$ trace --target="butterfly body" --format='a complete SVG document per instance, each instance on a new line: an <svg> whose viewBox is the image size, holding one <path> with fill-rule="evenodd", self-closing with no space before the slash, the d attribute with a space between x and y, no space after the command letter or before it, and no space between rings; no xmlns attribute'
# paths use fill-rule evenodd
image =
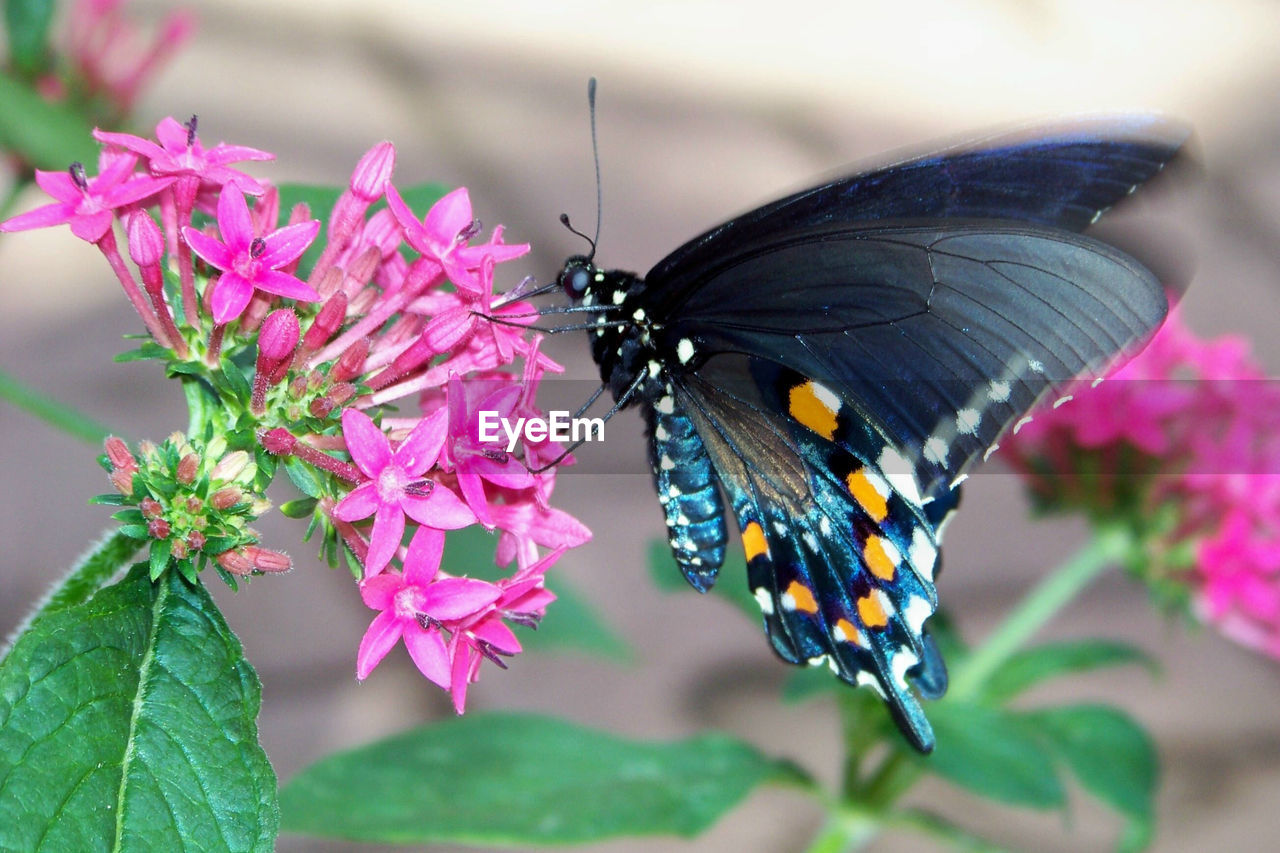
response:
<svg viewBox="0 0 1280 853"><path fill-rule="evenodd" d="M701 592L711 587L724 558L730 509L747 558L748 580L774 651L787 662L830 667L842 680L878 691L911 743L927 752L934 737L915 694L935 699L945 688L945 669L923 626L938 604L935 585L941 529L959 501L959 481L1037 401L1083 371L1095 370L1154 330L1168 307L1160 284L1140 264L1112 247L1076 233L1172 159L1186 132L1155 119L1138 117L996 140L837 179L744 214L692 240L658 263L645 277L597 268L589 257L569 258L556 281L581 308L598 312L590 341L603 381L620 405L639 407L648 425L650 459L673 553L685 577Z"/></svg>

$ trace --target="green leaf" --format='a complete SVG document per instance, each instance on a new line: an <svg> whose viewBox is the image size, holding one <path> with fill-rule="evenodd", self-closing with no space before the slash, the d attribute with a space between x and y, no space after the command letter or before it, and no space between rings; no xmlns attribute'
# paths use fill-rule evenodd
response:
<svg viewBox="0 0 1280 853"><path fill-rule="evenodd" d="M27 85L6 74L0 73L0 148L12 151L36 167L48 170L65 170L74 162L81 162L91 174L95 173L98 156L98 147L91 137L92 124L88 119L63 104L56 104L45 101Z"/></svg>
<svg viewBox="0 0 1280 853"><path fill-rule="evenodd" d="M1159 665L1143 650L1125 643L1102 640L1082 640L1045 644L1022 650L1014 655L992 674L983 690L984 699L994 704L1002 704L1027 689L1042 681L1063 675L1109 666L1138 663L1154 673Z"/></svg>
<svg viewBox="0 0 1280 853"><path fill-rule="evenodd" d="M759 605L747 588L745 560L739 550L728 558L719 573L720 580L709 592L730 603L754 621L760 618ZM651 579L657 588L666 592L688 592L693 590L684 577L670 552L668 544L662 540L653 540L649 547L649 563Z"/></svg>
<svg viewBox="0 0 1280 853"><path fill-rule="evenodd" d="M317 499L308 497L285 502L280 505L279 510L285 517L293 519L301 519L310 517L313 513L318 503Z"/></svg>
<svg viewBox="0 0 1280 853"><path fill-rule="evenodd" d="M287 214L298 203L308 204L311 216L327 224L334 205L344 190L339 187L286 183L279 186L280 207ZM423 184L400 190L400 195L421 220L433 204L452 189L442 184ZM326 238L322 236L315 241L303 255L296 274L304 279L308 276L323 250ZM380 200L370 208L370 214L385 206L385 201Z"/></svg>
<svg viewBox="0 0 1280 853"><path fill-rule="evenodd" d="M298 774L280 793L284 830L316 836L388 843L458 842L485 846L583 843L624 836L667 834L693 836L705 830L763 782L799 779L796 770L729 736L714 734L673 742L649 742L625 739L550 717L515 714L479 714L422 727L355 750L330 756Z"/></svg>
<svg viewBox="0 0 1280 853"><path fill-rule="evenodd" d="M270 851L277 824L274 774L258 743L255 721L260 699L260 683L203 586L190 586L174 571L152 585L141 563L120 583L104 588L86 602L44 613L18 640L0 667L0 849L32 851L151 850Z"/></svg>
<svg viewBox="0 0 1280 853"><path fill-rule="evenodd" d="M49 31L56 5L52 0L4 0L4 18L8 34L8 50L11 63L24 77L31 78L45 70L49 64Z"/></svg>
<svg viewBox="0 0 1280 853"><path fill-rule="evenodd" d="M1117 709L1099 705L1081 704L1027 712L1020 715L1050 747L1056 759L1071 769L1083 788L1131 820L1127 834L1133 839L1123 845L1127 849L1141 849L1153 832L1154 802L1159 776L1158 757L1152 740L1145 730L1130 717Z"/></svg>
<svg viewBox="0 0 1280 853"><path fill-rule="evenodd" d="M315 470L308 464L293 456L283 458L283 466L290 480L304 495L317 500L324 497L324 485L317 476Z"/></svg>
<svg viewBox="0 0 1280 853"><path fill-rule="evenodd" d="M917 758L922 768L941 776L977 795L1009 803L1037 808L1060 808L1064 802L1064 792L1051 757L1034 727L1013 713L980 705L953 701L941 701L930 706L928 715L936 734L937 745L932 755Z"/></svg>
<svg viewBox="0 0 1280 853"><path fill-rule="evenodd" d="M628 661L633 657L629 645L601 620L585 597L566 580L555 573L554 567L545 585L559 597L549 608L536 630L524 630L517 628L519 639L526 650L575 650L622 662ZM443 567L452 574L469 576L492 582L511 572L493 564L497 538L478 524L471 527L448 532Z"/></svg>
<svg viewBox="0 0 1280 853"><path fill-rule="evenodd" d="M25 384L6 372L0 370L0 398L74 437L91 444L101 446L104 439L113 433L109 428L75 408L60 402L38 390ZM0 117L0 124L5 120Z"/></svg>

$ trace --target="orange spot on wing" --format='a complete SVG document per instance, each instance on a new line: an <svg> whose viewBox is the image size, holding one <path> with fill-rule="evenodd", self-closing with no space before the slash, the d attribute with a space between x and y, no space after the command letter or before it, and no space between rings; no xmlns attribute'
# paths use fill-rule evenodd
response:
<svg viewBox="0 0 1280 853"><path fill-rule="evenodd" d="M858 629L846 619L839 619L836 624L835 631L845 641L858 645Z"/></svg>
<svg viewBox="0 0 1280 853"><path fill-rule="evenodd" d="M882 628L887 625L888 617L874 592L857 600L858 614L864 625L870 628Z"/></svg>
<svg viewBox="0 0 1280 853"><path fill-rule="evenodd" d="M816 601L810 589L797 581L792 581L786 590L786 594L789 595L795 604L795 609L808 613L816 613L818 609Z"/></svg>
<svg viewBox="0 0 1280 853"><path fill-rule="evenodd" d="M861 468L847 476L846 481L847 486L854 499L873 520L878 523L884 520L888 511L886 498L874 487L863 468Z"/></svg>
<svg viewBox="0 0 1280 853"><path fill-rule="evenodd" d="M790 388L788 403L789 414L797 421L825 438L830 439L834 437L837 424L836 413L825 404L817 395L811 380Z"/></svg>
<svg viewBox="0 0 1280 853"><path fill-rule="evenodd" d="M748 562L761 555L768 555L768 547L762 527L759 523L752 521L742 530L742 541L746 558Z"/></svg>
<svg viewBox="0 0 1280 853"><path fill-rule="evenodd" d="M870 535L864 545L863 556L872 574L883 580L891 581L895 575L896 565L885 550L885 541L881 536Z"/></svg>

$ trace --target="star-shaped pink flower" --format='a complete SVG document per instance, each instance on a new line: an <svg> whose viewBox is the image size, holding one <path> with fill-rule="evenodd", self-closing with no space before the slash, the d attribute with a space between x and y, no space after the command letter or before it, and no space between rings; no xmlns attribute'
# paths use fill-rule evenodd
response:
<svg viewBox="0 0 1280 853"><path fill-rule="evenodd" d="M414 663L424 676L442 688L449 689L452 681L452 665L442 631L489 609L504 593L498 585L474 579L437 576L444 544L444 532L422 526L415 535L408 549L402 573L389 572L365 579L360 586L362 599L369 608L382 611L372 622L363 637L357 655L357 679L364 680L391 649L402 639Z"/></svg>
<svg viewBox="0 0 1280 853"><path fill-rule="evenodd" d="M274 160L274 154L245 146L220 143L208 149L204 148L195 132L195 116L185 125L170 117L161 120L155 130L159 145L147 139L129 134L95 130L93 136L101 142L119 146L146 158L152 174L162 176L192 175L199 178L203 184L221 187L229 183L234 184L244 193L259 195L265 190L261 183L243 172L230 168L227 164L249 160Z"/></svg>
<svg viewBox="0 0 1280 853"><path fill-rule="evenodd" d="M342 414L343 435L354 464L370 479L355 488L334 507L333 515L340 520L351 522L375 516L364 570L367 578L382 571L392 559L403 537L406 515L424 526L436 529L456 529L476 523L476 516L450 489L424 476L437 462L445 441L447 411L443 409L422 419L393 452L388 438L366 414L354 409L347 409Z"/></svg>
<svg viewBox="0 0 1280 853"><path fill-rule="evenodd" d="M509 418L519 398L521 387L514 382L474 381L466 385L455 375L450 378L448 386L448 454L463 495L479 520L489 528L493 523L483 481L508 489L525 489L535 484L533 477L520 461L505 450L506 437L500 435L498 442L485 442L480 437L480 412L494 413L498 419Z"/></svg>
<svg viewBox="0 0 1280 853"><path fill-rule="evenodd" d="M385 193L389 208L403 229L406 241L425 258L439 265L446 277L457 287L474 293L481 289L476 271L487 254L497 263L523 256L529 251L529 244L505 244L501 242L501 229L496 229L490 243L474 246L467 245L475 227L469 196L465 187L455 189L437 201L423 220L419 221L395 188L388 183Z"/></svg>
<svg viewBox="0 0 1280 853"><path fill-rule="evenodd" d="M223 272L214 284L210 303L215 322L222 324L238 318L258 290L301 301L320 301L320 294L296 277L278 270L298 259L317 235L321 223L314 220L284 227L262 237L255 236L252 219L243 194L237 186L228 183L219 196L217 218L222 243L189 226L182 229L184 239L197 255Z"/></svg>
<svg viewBox="0 0 1280 853"><path fill-rule="evenodd" d="M138 201L156 193L173 182L173 177L159 178L134 174L137 157L133 155L108 154L104 152L100 160L100 174L93 178L87 177L83 166L76 162L65 172L35 171L35 182L57 201L0 222L0 231L19 231L67 223L76 237L96 244L110 230L115 209Z"/></svg>

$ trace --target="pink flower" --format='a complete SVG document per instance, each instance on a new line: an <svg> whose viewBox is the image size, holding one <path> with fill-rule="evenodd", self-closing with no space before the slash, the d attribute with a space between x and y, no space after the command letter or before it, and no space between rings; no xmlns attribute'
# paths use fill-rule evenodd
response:
<svg viewBox="0 0 1280 853"><path fill-rule="evenodd" d="M505 450L505 434L499 429L499 440L487 442L480 439L480 415L487 412L497 424L501 418L509 418L520 395L520 386L513 382L501 383L478 381L469 382L471 395L478 400L473 403L468 400L468 389L456 375L450 378L448 386L448 423L449 429L448 456L463 496L482 524L492 528L493 523L483 481L508 489L523 489L534 485L533 477L521 462Z"/></svg>
<svg viewBox="0 0 1280 853"><path fill-rule="evenodd" d="M1280 658L1280 429L1280 391L1251 358L1247 341L1230 336L1207 342L1193 336L1175 309L1146 349L1100 385L1078 384L1068 405L1040 410L1026 428L1003 442L1007 457L1024 476L1041 503L1050 508L1080 508L1101 521L1127 523L1152 557L1139 574L1168 601L1190 601L1194 612L1236 640ZM1190 551L1196 558L1192 571L1162 556Z"/></svg>
<svg viewBox="0 0 1280 853"><path fill-rule="evenodd" d="M508 579L500 580L497 585L501 590L501 595L494 603L456 628L450 640L449 651L452 661L450 692L458 715L464 712L468 686L478 680L480 664L486 658L505 670L504 657L510 657L522 651L522 645L503 619L527 626L535 626L545 613L545 607L557 597L545 588L545 573L559 558L565 549L559 548Z"/></svg>
<svg viewBox="0 0 1280 853"><path fill-rule="evenodd" d="M366 578L382 572L394 555L403 537L406 515L423 526L438 529L456 529L475 523L477 517L448 488L424 476L435 464L444 445L446 430L445 411L423 418L393 452L387 437L368 416L355 409L346 409L342 416L343 435L352 458L359 470L369 479L355 488L334 507L333 515L340 520L350 522L375 516L365 566Z"/></svg>
<svg viewBox="0 0 1280 853"><path fill-rule="evenodd" d="M388 206L404 230L405 240L425 258L438 264L443 274L458 288L478 292L481 286L475 273L485 255L492 256L495 262L501 262L522 256L530 250L528 244L508 245L500 243L501 231L496 231L491 243L472 247L468 243L478 230L478 224L473 219L469 196L465 188L455 189L436 202L423 220L419 221L393 186L388 183L386 190Z"/></svg>
<svg viewBox="0 0 1280 853"><path fill-rule="evenodd" d="M502 594L501 587L487 582L467 578L437 577L444 544L444 533L428 527L418 529L408 549L402 573L389 572L365 579L360 586L362 599L367 606L381 612L372 622L363 637L357 655L357 679L364 680L397 642L403 639L412 660L425 677L442 688L450 689L453 669L442 631L489 608Z"/></svg>
<svg viewBox="0 0 1280 853"><path fill-rule="evenodd" d="M35 182L56 201L0 223L0 231L18 231L69 223L73 234L79 238L96 244L111 228L114 210L153 195L173 182L173 178L157 178L133 174L137 158L131 155L112 155L105 152L100 159L100 174L94 178L87 177L83 166L75 162L66 173L35 170Z"/></svg>
<svg viewBox="0 0 1280 853"><path fill-rule="evenodd" d="M251 147L221 143L209 149L205 149L196 135L196 119L194 115L185 125L170 117L161 120L155 128L157 144L148 139L128 134L94 130L94 137L102 142L119 146L146 158L151 172L160 176L194 176L204 184L220 187L229 183L236 185L242 192L253 195L261 195L265 189L257 180L238 170L230 168L227 164L248 160L273 160L275 155Z"/></svg>
<svg viewBox="0 0 1280 853"><path fill-rule="evenodd" d="M317 235L321 223L315 220L284 227L262 237L255 236L251 217L243 194L237 186L228 183L219 196L217 221L224 242L218 241L189 226L182 228L183 237L196 254L223 273L212 286L213 292L210 302L214 320L221 325L238 317L252 299L255 289L301 301L319 301L319 294L297 278L278 269L298 259Z"/></svg>

